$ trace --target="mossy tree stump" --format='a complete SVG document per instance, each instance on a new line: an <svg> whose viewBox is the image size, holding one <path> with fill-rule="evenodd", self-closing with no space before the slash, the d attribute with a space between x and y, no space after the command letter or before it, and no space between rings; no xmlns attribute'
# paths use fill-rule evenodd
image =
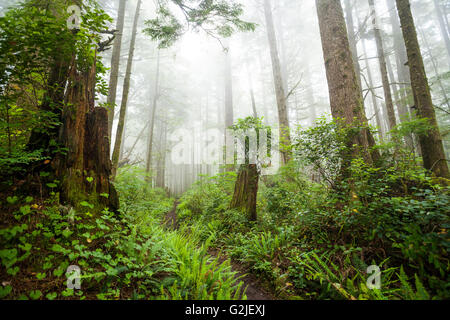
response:
<svg viewBox="0 0 450 320"><path fill-rule="evenodd" d="M56 172L61 184L60 193L61 201L67 203L76 208L82 205L90 207L93 212L100 212L106 207L113 211L118 211L119 205L116 191L110 180L111 169L110 152L110 147L108 135L108 114L106 108L95 108L95 93L96 65L95 61L87 71L78 71L76 66L72 66L69 77L69 83L62 115L62 125L59 139L61 144L67 149L66 153L60 156L56 162Z"/></svg>

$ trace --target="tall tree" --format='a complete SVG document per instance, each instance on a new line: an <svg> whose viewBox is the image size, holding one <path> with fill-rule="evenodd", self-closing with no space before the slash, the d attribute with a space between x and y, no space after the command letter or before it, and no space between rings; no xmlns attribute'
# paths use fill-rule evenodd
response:
<svg viewBox="0 0 450 320"><path fill-rule="evenodd" d="M409 0L396 0L402 30L407 52L412 87L416 103L417 113L420 118L427 119L432 127L429 132L419 134L419 142L422 156L425 168L431 171L438 177L449 178L449 171L447 161L445 156L441 134L440 134L432 101L430 89L418 40L414 21Z"/></svg>
<svg viewBox="0 0 450 320"><path fill-rule="evenodd" d="M394 50L397 75L399 92L399 98L397 102L398 113L401 122L406 122L411 120L410 113L408 109L409 101L414 99L410 99L411 91L411 84L409 68L407 64L408 59L398 16L396 8L395 0L386 0L389 13L390 23L392 28L393 46ZM414 141L412 135L409 134L405 136L406 144L410 150L414 150Z"/></svg>
<svg viewBox="0 0 450 320"><path fill-rule="evenodd" d="M234 121L233 98L233 90L232 69L231 56L229 43L227 41L225 51L225 63L224 67L225 77L224 79L225 83L225 109L224 107L225 115L225 124L225 133L224 137L225 141L224 163L226 164L226 170L231 171L235 170L234 163L226 163L230 160L230 156L227 157L227 154L234 154L234 144L230 138L227 134L227 130L233 125ZM231 158L234 159L234 157Z"/></svg>
<svg viewBox="0 0 450 320"><path fill-rule="evenodd" d="M248 83L249 87L251 103L253 115L256 119L258 116L256 105L255 95L253 85L252 76L249 69L248 64L248 62L246 62L246 70Z"/></svg>
<svg viewBox="0 0 450 320"><path fill-rule="evenodd" d="M151 114L150 125L149 129L148 146L147 151L146 172L149 176L151 169L152 164L153 148L153 141L155 122L156 113L158 105L159 93L159 86L160 64L160 52L158 48L157 57L156 74L153 92L153 96ZM148 176L149 181L151 181L150 177Z"/></svg>
<svg viewBox="0 0 450 320"><path fill-rule="evenodd" d="M157 163L157 171L155 184L157 188L165 188L165 175L166 167L165 169L166 164L167 142L167 119L161 119L160 122L159 153Z"/></svg>
<svg viewBox="0 0 450 320"><path fill-rule="evenodd" d="M225 54L225 127L228 128L233 125L234 121L233 98L233 89L232 72L231 55L229 46L227 46Z"/></svg>
<svg viewBox="0 0 450 320"><path fill-rule="evenodd" d="M283 85L285 92L289 92L289 83L288 85L289 75L288 68L287 47L285 41L284 29L283 24L283 14L282 9L285 4L282 0L278 0L277 3L278 7L276 9L277 13L274 20L275 26L275 33L277 36L278 44L277 48L280 48L280 66L281 74ZM287 98L286 105L289 110L289 102Z"/></svg>
<svg viewBox="0 0 450 320"><path fill-rule="evenodd" d="M316 0L316 4L320 30L324 58L328 83L331 109L333 118L338 119L343 119L346 125L359 125L364 128L349 141L349 157L357 156L358 151L362 153L366 162L371 163L375 162L378 158L378 152L368 150L375 145L375 141L368 127L368 122L364 110L362 93L358 83L348 39L348 35L344 18L343 11L340 0Z"/></svg>
<svg viewBox="0 0 450 320"><path fill-rule="evenodd" d="M116 27L116 33L114 41L111 62L111 67L109 83L109 91L107 99L107 102L110 107L108 114L108 127L109 137L113 136L112 135L112 131L114 118L116 98L118 79L119 75L120 63L120 58L122 41L122 37L124 28L124 24L126 4L126 0L119 0L119 5L117 22Z"/></svg>
<svg viewBox="0 0 450 320"><path fill-rule="evenodd" d="M439 22L439 26L441 31L441 34L445 43L447 51L447 55L449 60L449 67L450 65L450 41L449 32L450 32L447 28L445 18L446 20L446 16L442 13L442 8L438 0L433 0L436 12L437 17Z"/></svg>
<svg viewBox="0 0 450 320"><path fill-rule="evenodd" d="M376 123L378 128L378 132L380 140L383 140L384 136L384 128L381 115L381 109L378 103L377 98L374 87L373 81L372 72L370 67L369 58L367 54L366 43L366 42L363 38L362 42L363 50L365 58L365 65L367 74L367 78L368 84L367 82L368 89L371 93L373 110L375 114Z"/></svg>
<svg viewBox="0 0 450 320"><path fill-rule="evenodd" d="M380 29L378 22L374 0L369 0L369 4L371 12L372 22L375 37L377 48L378 59L380 68L380 72L382 77L382 81L384 93L386 108L388 119L389 129L393 130L397 124L395 114L390 84L387 69L386 59L384 49L383 42Z"/></svg>
<svg viewBox="0 0 450 320"><path fill-rule="evenodd" d="M120 151L120 147L121 149L127 107L131 76L133 64L133 61L137 31L139 16L142 0L138 0L132 31L132 35L130 43L126 72L124 81L122 98L118 125L116 134L116 138L112 158L112 179L114 179L116 175L119 161Z"/></svg>
<svg viewBox="0 0 450 320"><path fill-rule="evenodd" d="M289 148L291 144L288 113L287 107L286 94L283 84L280 61L278 52L276 35L275 32L272 11L270 0L264 0L264 8L266 24L271 56L273 73L277 102L279 122L279 131L280 141L285 147ZM282 148L281 153L282 157L282 161L285 165L290 160L291 156L289 151Z"/></svg>
<svg viewBox="0 0 450 320"><path fill-rule="evenodd" d="M431 46L423 31L419 26L418 30L421 35L422 38L426 48L432 64L436 79L437 82L441 90L441 93L444 99L444 102L447 106L448 110L450 110L450 101L447 95L445 86L444 85L442 81L441 76L439 72L438 64L435 57L434 57Z"/></svg>
<svg viewBox="0 0 450 320"><path fill-rule="evenodd" d="M305 79L304 84L306 92L306 101L309 107L309 112L310 124L312 128L315 124L317 119L317 112L316 108L317 106L314 95L314 90L312 80L312 73L308 62L305 67L306 68L305 73Z"/></svg>
<svg viewBox="0 0 450 320"><path fill-rule="evenodd" d="M359 62L359 58L357 48L357 44L356 39L354 22L353 15L353 7L350 2L350 0L345 0L345 16L347 25L348 33L348 37L353 60L358 83L362 90L361 75L361 70Z"/></svg>

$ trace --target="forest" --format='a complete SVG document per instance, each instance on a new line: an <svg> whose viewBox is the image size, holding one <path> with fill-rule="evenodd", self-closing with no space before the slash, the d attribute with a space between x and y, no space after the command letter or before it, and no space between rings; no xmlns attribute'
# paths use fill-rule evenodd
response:
<svg viewBox="0 0 450 320"><path fill-rule="evenodd" d="M0 300L450 300L450 0L0 0Z"/></svg>

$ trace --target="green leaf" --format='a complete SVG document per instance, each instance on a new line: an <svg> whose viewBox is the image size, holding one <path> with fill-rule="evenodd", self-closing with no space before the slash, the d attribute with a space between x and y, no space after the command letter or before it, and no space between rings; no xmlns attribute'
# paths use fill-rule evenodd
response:
<svg viewBox="0 0 450 320"><path fill-rule="evenodd" d="M67 238L74 233L68 229L65 229L62 233L63 236Z"/></svg>
<svg viewBox="0 0 450 320"><path fill-rule="evenodd" d="M95 206L85 201L81 201L83 202L80 202L80 205L85 207L89 207L91 209L95 208L93 207Z"/></svg>
<svg viewBox="0 0 450 320"><path fill-rule="evenodd" d="M25 251L27 251L27 252L31 250L32 246L30 243L26 243L23 245L19 245L19 247Z"/></svg>
<svg viewBox="0 0 450 320"><path fill-rule="evenodd" d="M46 273L37 273L36 278L39 280L41 280L45 278L46 277Z"/></svg>
<svg viewBox="0 0 450 320"><path fill-rule="evenodd" d="M7 202L10 204L14 204L18 201L18 197L17 196L13 196L13 197L8 196L7 198Z"/></svg>
<svg viewBox="0 0 450 320"><path fill-rule="evenodd" d="M36 300L40 298L42 296L42 292L39 290L33 290L29 292L29 295L32 300Z"/></svg>
<svg viewBox="0 0 450 320"><path fill-rule="evenodd" d="M72 289L67 289L63 291L62 294L65 297L69 297L74 295L74 290Z"/></svg>
<svg viewBox="0 0 450 320"><path fill-rule="evenodd" d="M46 296L47 299L50 300L54 300L56 298L58 294L55 292L51 292L53 293L48 293Z"/></svg>
<svg viewBox="0 0 450 320"><path fill-rule="evenodd" d="M11 268L7 270L7 273L13 276L15 276L19 271L21 269L17 266L13 267L15 268Z"/></svg>
<svg viewBox="0 0 450 320"><path fill-rule="evenodd" d="M10 285L3 287L4 286L0 286L0 299L4 298L10 294L12 290L12 287Z"/></svg>
<svg viewBox="0 0 450 320"><path fill-rule="evenodd" d="M31 207L28 205L24 206L23 205L20 209L20 212L24 215L26 215L30 213L31 211Z"/></svg>

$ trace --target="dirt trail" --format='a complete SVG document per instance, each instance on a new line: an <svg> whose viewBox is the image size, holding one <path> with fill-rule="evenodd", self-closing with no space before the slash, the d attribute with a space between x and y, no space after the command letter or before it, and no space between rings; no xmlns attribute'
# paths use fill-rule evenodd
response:
<svg viewBox="0 0 450 320"><path fill-rule="evenodd" d="M178 229L178 224L176 210L179 203L180 202L176 201L175 200L173 209L165 215L164 221L164 225L169 228L174 230Z"/></svg>
<svg viewBox="0 0 450 320"><path fill-rule="evenodd" d="M257 277L251 274L241 265L231 261L232 271L237 273L235 277L244 283L243 288L247 288L246 292L247 300L276 300L276 298L266 290L262 287ZM176 209L179 203L178 201L175 201L173 209L167 213L164 219L164 225L169 228L174 230L178 229L179 225L177 219ZM226 261L229 258L220 252L216 250L211 249L207 251L211 256L219 258L219 262L222 263Z"/></svg>
<svg viewBox="0 0 450 320"><path fill-rule="evenodd" d="M241 265L231 260L232 271L236 272L235 277L244 283L243 288L247 288L246 292L247 300L277 300L274 296L262 287L257 277L250 273ZM222 263L229 259L226 255L224 255L216 250L210 249L208 252L211 256L218 257L220 263Z"/></svg>

